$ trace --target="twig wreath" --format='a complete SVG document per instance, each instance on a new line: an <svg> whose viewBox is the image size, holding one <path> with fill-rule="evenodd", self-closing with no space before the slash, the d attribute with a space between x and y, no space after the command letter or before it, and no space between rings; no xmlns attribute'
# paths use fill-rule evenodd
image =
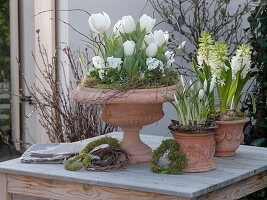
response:
<svg viewBox="0 0 267 200"><path fill-rule="evenodd" d="M69 170L74 171L80 170L81 168L90 166L93 160L97 160L98 159L98 155L93 155L93 152L91 155L90 153L93 149L99 146L104 144L108 144L110 146L108 147L119 148L120 145L119 140L109 137L103 137L98 139L97 139L87 144L82 150L79 155L77 155L69 159L64 161L64 163L65 169ZM116 151L110 151L110 155L108 156L112 157L112 153L115 152L116 154ZM124 156L127 161L128 161L128 156ZM124 166L126 161L125 162L121 162ZM117 164L116 162L116 166L119 167L121 167ZM100 158L101 160L103 156L100 156ZM124 152L123 152L123 153L127 154Z"/></svg>
<svg viewBox="0 0 267 200"><path fill-rule="evenodd" d="M168 174L177 174L181 172L187 165L187 161L186 157L183 153L179 152L179 144L172 139L170 139L162 141L161 145L153 152L151 163L151 171L155 173ZM168 158L170 162L169 166L161 166L159 163L160 158L166 153L167 151L167 158Z"/></svg>

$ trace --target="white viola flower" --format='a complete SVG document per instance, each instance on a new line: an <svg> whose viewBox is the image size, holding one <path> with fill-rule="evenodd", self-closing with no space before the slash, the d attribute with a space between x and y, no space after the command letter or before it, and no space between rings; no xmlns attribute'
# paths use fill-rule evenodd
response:
<svg viewBox="0 0 267 200"><path fill-rule="evenodd" d="M145 13L140 19L140 28L142 32L145 28L146 29L146 33L150 33L154 26L155 26L156 20L157 19L150 18L152 17L146 15Z"/></svg>
<svg viewBox="0 0 267 200"><path fill-rule="evenodd" d="M103 69L101 69L98 71L99 77L102 81L103 79L105 74L105 70Z"/></svg>
<svg viewBox="0 0 267 200"><path fill-rule="evenodd" d="M132 56L134 52L135 48L135 43L136 42L132 41L127 40L127 41L123 43L124 51L125 56Z"/></svg>
<svg viewBox="0 0 267 200"><path fill-rule="evenodd" d="M147 57L146 64L148 68L148 70L153 70L157 68L158 67L160 67L161 63L160 64L161 61L155 58L149 57L148 59ZM163 66L163 63L162 64Z"/></svg>
<svg viewBox="0 0 267 200"><path fill-rule="evenodd" d="M165 40L167 43L169 39L169 35L168 31L165 31Z"/></svg>
<svg viewBox="0 0 267 200"><path fill-rule="evenodd" d="M149 57L153 57L157 54L158 48L158 47L155 43L151 43L146 49L146 56Z"/></svg>
<svg viewBox="0 0 267 200"><path fill-rule="evenodd" d="M184 49L186 42L187 41L183 41L177 48L179 50L180 50Z"/></svg>
<svg viewBox="0 0 267 200"><path fill-rule="evenodd" d="M111 57L107 57L108 66L114 69L116 69L120 70L121 68L122 61L121 58L114 58L113 56Z"/></svg>
<svg viewBox="0 0 267 200"><path fill-rule="evenodd" d="M173 51L166 51L165 54L167 61L166 66L169 67L175 62L174 56L175 56Z"/></svg>
<svg viewBox="0 0 267 200"><path fill-rule="evenodd" d="M154 39L154 43L158 45L158 47L161 47L164 43L165 41L166 43L165 37L165 33L161 30L156 30L158 31L154 31L153 37Z"/></svg>
<svg viewBox="0 0 267 200"><path fill-rule="evenodd" d="M105 64L104 59L99 56L94 56L92 59L93 64L95 68L102 69L100 68L105 68Z"/></svg>
<svg viewBox="0 0 267 200"><path fill-rule="evenodd" d="M131 33L135 31L136 27L135 21L134 21L133 17L129 15L130 16L124 16L122 19L122 24L123 32L126 33Z"/></svg>
<svg viewBox="0 0 267 200"><path fill-rule="evenodd" d="M122 20L120 20L114 25L113 29L113 33L115 37L115 38L119 38L120 37L120 33L124 33L123 30L122 24Z"/></svg>
<svg viewBox="0 0 267 200"><path fill-rule="evenodd" d="M200 89L198 95L198 97L201 101L203 99L204 95L204 90L202 89Z"/></svg>
<svg viewBox="0 0 267 200"><path fill-rule="evenodd" d="M143 79L145 78L145 73L140 73L140 78Z"/></svg>
<svg viewBox="0 0 267 200"><path fill-rule="evenodd" d="M99 34L103 34L104 33L108 30L111 24L109 16L104 12L103 13L93 14L90 16L88 21L90 29L94 32Z"/></svg>

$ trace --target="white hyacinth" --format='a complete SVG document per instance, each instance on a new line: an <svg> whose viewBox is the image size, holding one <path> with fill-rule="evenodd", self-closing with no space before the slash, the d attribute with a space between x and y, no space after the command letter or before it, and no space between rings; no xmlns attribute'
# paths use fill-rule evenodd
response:
<svg viewBox="0 0 267 200"><path fill-rule="evenodd" d="M247 74L250 70L251 64L251 53L249 45L243 44L236 50L235 56L233 56L231 60L232 76L235 77L237 73L241 70L241 77L244 78L245 78Z"/></svg>
<svg viewBox="0 0 267 200"><path fill-rule="evenodd" d="M102 69L100 68L105 68L105 64L104 59L99 56L94 56L92 59L93 64L95 68Z"/></svg>
<svg viewBox="0 0 267 200"><path fill-rule="evenodd" d="M147 57L146 64L148 68L148 70L153 70L157 68L158 67L160 67L160 69L163 69L163 65L162 61L159 60L155 58L149 57L148 59Z"/></svg>
<svg viewBox="0 0 267 200"><path fill-rule="evenodd" d="M116 69L120 70L121 68L122 61L121 58L115 58L112 56L113 57L108 57L107 60L108 66L114 69L118 68Z"/></svg>

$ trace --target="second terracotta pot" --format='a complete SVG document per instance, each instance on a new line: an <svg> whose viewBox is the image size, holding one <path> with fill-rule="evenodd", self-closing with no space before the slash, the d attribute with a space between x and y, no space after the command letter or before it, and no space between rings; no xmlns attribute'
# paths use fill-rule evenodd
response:
<svg viewBox="0 0 267 200"><path fill-rule="evenodd" d="M179 151L180 151L186 155L187 159L187 167L182 171L185 172L201 172L210 171L215 169L215 165L213 159L215 151L215 147L214 132L205 134L188 134L176 132L172 131L173 136L178 144L180 145L180 147Z"/></svg>
<svg viewBox="0 0 267 200"><path fill-rule="evenodd" d="M232 156L236 154L236 151L240 145L240 142L244 139L243 130L244 126L250 119L247 117L241 120L225 121L215 121L218 125L218 127L216 131L215 130L215 135L216 147L215 156L222 157Z"/></svg>

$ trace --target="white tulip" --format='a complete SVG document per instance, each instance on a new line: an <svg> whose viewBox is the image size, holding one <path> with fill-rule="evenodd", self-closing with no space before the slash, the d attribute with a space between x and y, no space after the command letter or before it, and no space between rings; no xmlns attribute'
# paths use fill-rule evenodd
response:
<svg viewBox="0 0 267 200"><path fill-rule="evenodd" d="M88 21L90 29L94 32L100 34L106 33L109 28L111 24L109 16L104 12L103 13L93 14L90 16Z"/></svg>
<svg viewBox="0 0 267 200"><path fill-rule="evenodd" d="M203 86L205 93L207 90L207 80L205 79Z"/></svg>
<svg viewBox="0 0 267 200"><path fill-rule="evenodd" d="M134 41L130 41L128 39L127 41L123 43L124 51L125 56L132 56L134 52L135 48L135 45Z"/></svg>
<svg viewBox="0 0 267 200"><path fill-rule="evenodd" d="M161 30L157 30L159 31L154 31L153 38L154 36L154 41L158 46L159 47L160 47L164 44L165 40L165 33Z"/></svg>
<svg viewBox="0 0 267 200"><path fill-rule="evenodd" d="M157 54L158 48L158 47L155 43L151 43L146 49L146 56L149 57L153 57Z"/></svg>
<svg viewBox="0 0 267 200"><path fill-rule="evenodd" d="M115 36L115 38L116 38L120 37L120 33L123 33L122 20L120 20L114 25L113 30L113 32Z"/></svg>
<svg viewBox="0 0 267 200"><path fill-rule="evenodd" d="M122 19L122 24L123 32L126 33L133 33L131 32L135 31L136 27L136 25L132 16L124 16Z"/></svg>
<svg viewBox="0 0 267 200"><path fill-rule="evenodd" d="M202 100L204 96L204 91L205 90L201 89L200 88L198 96L200 100Z"/></svg>
<svg viewBox="0 0 267 200"><path fill-rule="evenodd" d="M153 34L151 33L147 35L145 35L144 40L147 45L149 45L154 42Z"/></svg>
<svg viewBox="0 0 267 200"><path fill-rule="evenodd" d="M157 19L150 18L152 17L146 15L145 13L140 19L140 28L142 32L145 28L146 29L146 33L150 33L154 26L155 26L156 20Z"/></svg>

